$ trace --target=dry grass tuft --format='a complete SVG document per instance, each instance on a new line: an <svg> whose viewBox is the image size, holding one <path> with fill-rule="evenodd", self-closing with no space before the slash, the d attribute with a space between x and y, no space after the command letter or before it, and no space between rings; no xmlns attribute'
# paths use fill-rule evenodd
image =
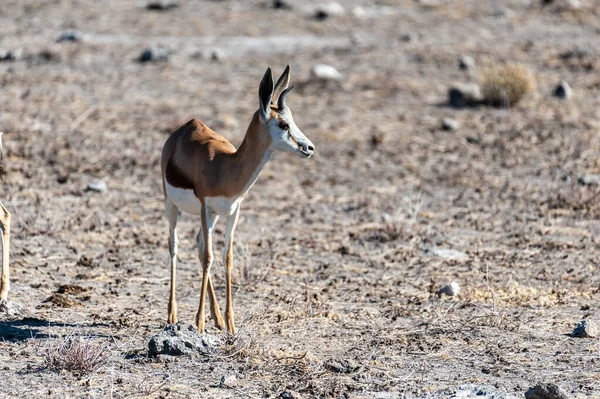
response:
<svg viewBox="0 0 600 399"><path fill-rule="evenodd" d="M535 77L532 71L525 65L509 63L509 64L494 66L485 71L482 78L481 90L484 102L496 106L504 106L509 107L514 105L520 101L525 95L534 90L536 83Z"/></svg>
<svg viewBox="0 0 600 399"><path fill-rule="evenodd" d="M100 345L92 343L90 337L86 338L75 336L75 331L73 331L61 341L57 340L49 343L43 348L43 358L44 362L43 367L53 370L66 370L79 375L89 374L104 365L108 361L109 353L109 347L106 345Z"/></svg>

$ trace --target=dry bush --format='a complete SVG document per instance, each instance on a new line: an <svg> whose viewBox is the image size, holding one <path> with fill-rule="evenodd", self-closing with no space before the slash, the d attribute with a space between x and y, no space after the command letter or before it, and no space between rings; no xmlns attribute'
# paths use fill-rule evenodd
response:
<svg viewBox="0 0 600 399"><path fill-rule="evenodd" d="M534 73L527 67L520 64L506 64L492 67L485 71L482 78L481 90L484 102L496 106L512 106L519 102L526 94L534 90L536 83Z"/></svg>
<svg viewBox="0 0 600 399"><path fill-rule="evenodd" d="M56 340L48 343L43 349L43 353L44 367L52 370L66 370L81 375L91 373L107 363L109 355L109 349L108 345L100 345L92 343L90 337L86 338L75 336L75 331L73 331L62 340Z"/></svg>
<svg viewBox="0 0 600 399"><path fill-rule="evenodd" d="M557 209L569 209L575 211L582 211L592 216L600 215L600 189L592 186L582 185L578 183L572 183L561 188L552 194L551 198L547 201L550 208Z"/></svg>

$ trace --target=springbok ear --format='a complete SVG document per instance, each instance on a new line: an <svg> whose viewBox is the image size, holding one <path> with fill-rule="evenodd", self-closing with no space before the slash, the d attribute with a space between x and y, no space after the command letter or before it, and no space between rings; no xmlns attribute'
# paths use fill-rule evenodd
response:
<svg viewBox="0 0 600 399"><path fill-rule="evenodd" d="M294 85L293 85L288 88L285 89L280 95L278 99L277 107L280 112L281 112L286 108L286 104L285 101L288 94L294 87Z"/></svg>
<svg viewBox="0 0 600 399"><path fill-rule="evenodd" d="M277 103L280 96L282 92L288 88L290 81L290 65L287 65L284 71L280 77L275 85L272 101L275 105Z"/></svg>
<svg viewBox="0 0 600 399"><path fill-rule="evenodd" d="M259 89L259 107L260 112L259 112L261 119L265 122L267 122L270 111L270 106L273 93L273 82L272 73L270 68L268 68L263 77L260 84Z"/></svg>

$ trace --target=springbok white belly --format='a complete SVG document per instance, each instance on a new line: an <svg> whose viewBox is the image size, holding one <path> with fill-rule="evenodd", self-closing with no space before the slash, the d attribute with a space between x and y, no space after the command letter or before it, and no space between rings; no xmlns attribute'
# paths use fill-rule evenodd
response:
<svg viewBox="0 0 600 399"><path fill-rule="evenodd" d="M177 188L172 186L165 180L165 186L169 199L181 210L187 213L195 215L201 215L202 206L200 201L194 194L193 190L189 189L185 189Z"/></svg>
<svg viewBox="0 0 600 399"><path fill-rule="evenodd" d="M174 187L165 181L165 185L168 197L178 208L187 213L194 215L201 215L202 204L191 189L183 189ZM239 205L243 199L242 197L235 198L219 197L206 197L204 201L213 214L224 216L231 215Z"/></svg>

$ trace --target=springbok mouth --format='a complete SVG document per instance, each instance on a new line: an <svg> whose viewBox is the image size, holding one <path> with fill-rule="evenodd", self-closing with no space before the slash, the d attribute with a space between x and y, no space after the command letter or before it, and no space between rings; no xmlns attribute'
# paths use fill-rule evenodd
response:
<svg viewBox="0 0 600 399"><path fill-rule="evenodd" d="M304 157L308 159L309 158L313 155L314 152L310 152L304 151L304 150L300 148L301 149L299 149L301 153Z"/></svg>

